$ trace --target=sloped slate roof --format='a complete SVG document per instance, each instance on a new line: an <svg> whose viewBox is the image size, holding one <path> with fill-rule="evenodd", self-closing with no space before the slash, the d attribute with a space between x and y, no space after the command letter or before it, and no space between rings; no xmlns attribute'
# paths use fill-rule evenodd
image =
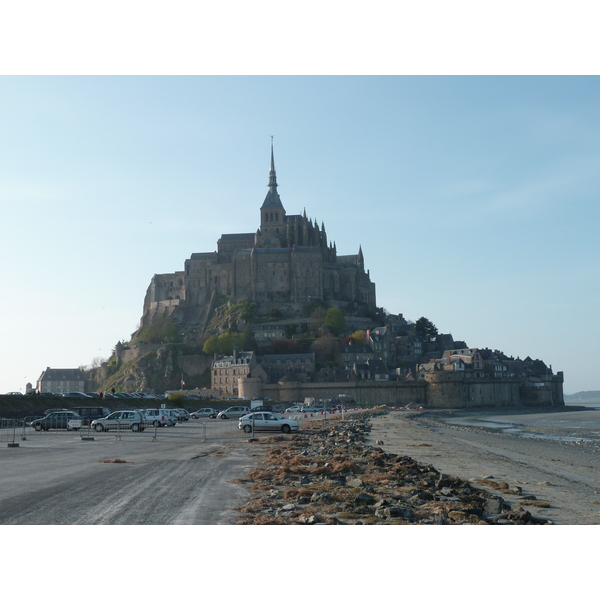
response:
<svg viewBox="0 0 600 600"><path fill-rule="evenodd" d="M239 233L235 234L222 234L220 240L222 242L248 241L253 241L255 234L253 233Z"/></svg>
<svg viewBox="0 0 600 600"><path fill-rule="evenodd" d="M278 381L283 383L288 382L299 382L300 380L293 371L289 370L285 373L285 375Z"/></svg>
<svg viewBox="0 0 600 600"><path fill-rule="evenodd" d="M59 369L53 369L48 367L41 375L40 380L49 381L79 381L84 380L84 373L79 368Z"/></svg>
<svg viewBox="0 0 600 600"><path fill-rule="evenodd" d="M283 209L283 207L279 194L275 191L269 190L262 205L261 209Z"/></svg>

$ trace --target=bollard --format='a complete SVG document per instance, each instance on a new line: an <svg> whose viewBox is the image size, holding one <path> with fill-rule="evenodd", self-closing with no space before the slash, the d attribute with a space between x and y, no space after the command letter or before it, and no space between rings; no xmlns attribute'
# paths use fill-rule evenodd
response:
<svg viewBox="0 0 600 600"><path fill-rule="evenodd" d="M26 440L25 431L26 424L25 421L25 417L23 420L23 431L21 436L21 440Z"/></svg>
<svg viewBox="0 0 600 600"><path fill-rule="evenodd" d="M11 447L19 447L19 443L16 443L15 441L16 429L16 424L14 424L13 427L13 438L12 442L9 442L8 445L9 449Z"/></svg>

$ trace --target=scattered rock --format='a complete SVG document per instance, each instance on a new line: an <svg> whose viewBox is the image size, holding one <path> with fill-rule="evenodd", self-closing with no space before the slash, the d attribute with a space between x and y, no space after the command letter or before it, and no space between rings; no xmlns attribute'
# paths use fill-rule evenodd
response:
<svg viewBox="0 0 600 600"><path fill-rule="evenodd" d="M369 414L347 415L344 421L335 418L308 423L301 433L292 437L277 436L277 440L265 438L272 446L264 462L238 481L244 484L254 484L251 499L240 508L239 524L397 524L410 523L433 524L551 524L547 519L534 517L520 505L513 508L500 497L483 488L472 486L464 480L441 473L432 466L421 464L408 456L400 456L385 452L381 447L368 447L364 441L370 429ZM476 481L501 493L519 495L520 504L535 505L535 497L523 496L521 487L494 481L491 475ZM310 507L310 511L299 515L299 506ZM281 497L288 503L280 507Z"/></svg>
<svg viewBox="0 0 600 600"><path fill-rule="evenodd" d="M347 486L356 488L361 487L364 485L362 480L360 478L356 477L351 477L353 478L347 478L346 480L346 484Z"/></svg>

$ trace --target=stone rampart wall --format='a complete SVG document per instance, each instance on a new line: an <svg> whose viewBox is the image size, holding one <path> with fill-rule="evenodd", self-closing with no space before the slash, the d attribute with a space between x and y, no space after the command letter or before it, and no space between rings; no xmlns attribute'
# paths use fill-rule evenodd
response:
<svg viewBox="0 0 600 600"><path fill-rule="evenodd" d="M244 382L240 382L240 396L250 397L258 395L270 397L274 402L293 403L304 403L305 398L337 398L341 395L349 396L359 403L372 405L385 404L397 406L401 406L411 403L424 405L426 401L426 390L427 384L423 382L383 382L375 384L371 382L333 383L306 383L294 382L279 384L260 385L260 394L256 381L251 381L253 394L249 394L250 388L246 388Z"/></svg>
<svg viewBox="0 0 600 600"><path fill-rule="evenodd" d="M247 386L240 380L240 395L245 397L264 396L272 398L274 402L293 403L304 403L305 398L336 398L342 394L350 397L360 404L376 405L404 406L411 403L418 404L431 408L485 408L539 406L559 407L564 405L562 390L562 374L548 377L548 381L530 380L526 378L511 379L477 378L466 378L463 373L441 372L426 375L426 381L408 382L395 382L309 383L294 382L263 385L256 379L249 380Z"/></svg>

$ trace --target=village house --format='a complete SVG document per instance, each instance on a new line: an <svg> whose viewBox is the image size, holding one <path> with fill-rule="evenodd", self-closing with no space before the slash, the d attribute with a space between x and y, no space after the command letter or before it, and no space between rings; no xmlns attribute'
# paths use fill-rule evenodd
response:
<svg viewBox="0 0 600 600"><path fill-rule="evenodd" d="M242 351L234 350L233 355L216 357L212 364L211 373L211 388L216 390L225 395L237 397L239 392L238 378L249 377L252 369L256 366L257 362L254 351Z"/></svg>
<svg viewBox="0 0 600 600"><path fill-rule="evenodd" d="M75 368L59 369L47 367L42 373L38 379L36 385L36 390L41 394L45 393L60 394L74 392L85 392L85 374L82 368Z"/></svg>

